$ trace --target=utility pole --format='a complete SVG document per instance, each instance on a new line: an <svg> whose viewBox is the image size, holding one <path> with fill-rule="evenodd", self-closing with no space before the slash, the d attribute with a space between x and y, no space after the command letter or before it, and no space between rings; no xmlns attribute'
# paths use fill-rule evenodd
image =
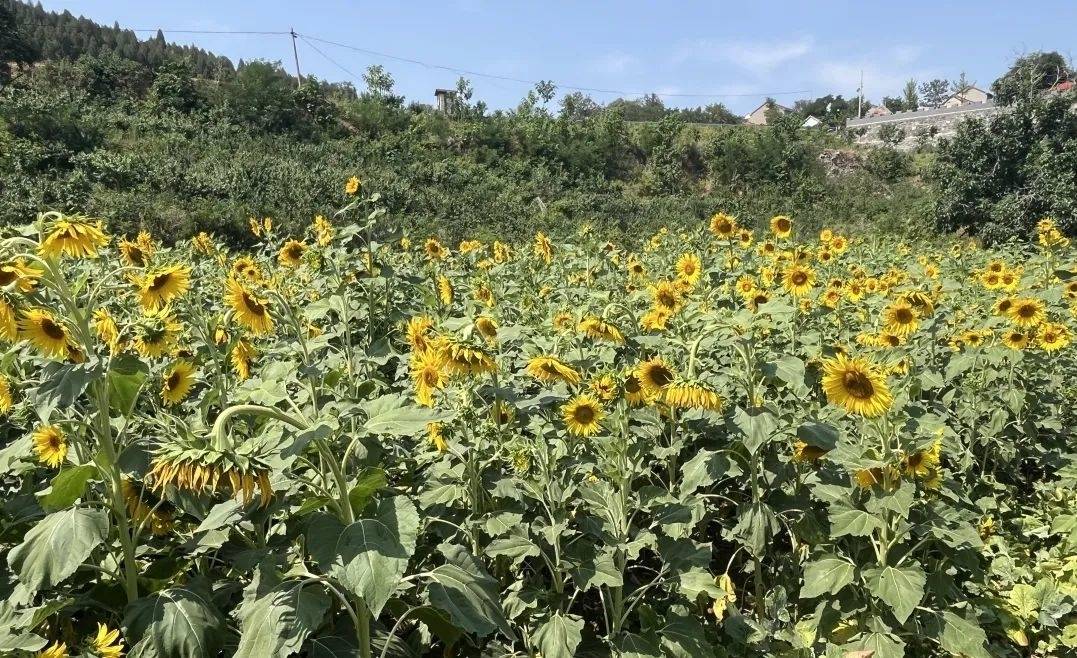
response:
<svg viewBox="0 0 1077 658"><path fill-rule="evenodd" d="M298 35L294 30L294 28L290 28L290 33L292 41L296 72L297 80L298 82L297 87L301 87L303 80L300 70L296 40Z"/></svg>
<svg viewBox="0 0 1077 658"><path fill-rule="evenodd" d="M858 90L858 119L862 118L862 112L863 90L863 71L861 68L860 73L860 84Z"/></svg>

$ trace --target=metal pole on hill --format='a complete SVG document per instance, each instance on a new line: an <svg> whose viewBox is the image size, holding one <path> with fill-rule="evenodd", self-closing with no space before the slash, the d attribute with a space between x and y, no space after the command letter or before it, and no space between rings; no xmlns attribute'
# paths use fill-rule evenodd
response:
<svg viewBox="0 0 1077 658"><path fill-rule="evenodd" d="M298 35L294 30L294 28L290 28L290 33L292 41L295 62L297 81L298 79L297 87L301 87L303 80L300 70L296 40Z"/></svg>
<svg viewBox="0 0 1077 658"><path fill-rule="evenodd" d="M860 72L860 84L858 90L858 119L862 118L862 111L863 89L863 69Z"/></svg>

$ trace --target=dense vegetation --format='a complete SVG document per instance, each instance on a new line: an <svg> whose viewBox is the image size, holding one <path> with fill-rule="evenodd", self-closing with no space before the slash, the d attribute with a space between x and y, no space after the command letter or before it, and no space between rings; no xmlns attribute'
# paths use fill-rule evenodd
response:
<svg viewBox="0 0 1077 658"><path fill-rule="evenodd" d="M922 215L923 205L901 202L922 196L911 181L881 181L867 171L841 179L828 178L816 158L830 137L796 130L794 119L771 129L687 125L691 122L727 122L736 119L720 106L672 111L655 98L616 101L602 108L580 95L567 96L559 110L549 107L551 88L540 86L511 111L491 112L471 96L465 81L453 115L444 116L423 105L408 105L392 91L392 79L381 70L368 71L365 91L308 79L301 89L278 65L262 62L243 63L234 71L220 66L212 76L199 75L202 65L174 57L161 62L125 58L122 52L106 49L45 61L20 75L0 97L0 222L22 222L42 208L86 211L106 217L119 232L144 227L179 239L203 229L238 238L248 216L273 216L285 225L298 226L320 211L334 180L347 171L362 171L369 184L382 190L389 212L400 222L451 237L483 231L505 234L536 224L556 231L586 220L628 234L688 217L701 218L719 206L753 218L793 212L806 222L877 223L897 228Z"/></svg>
<svg viewBox="0 0 1077 658"><path fill-rule="evenodd" d="M1077 455L1075 449L1077 266L1074 248L1049 220L1037 226L1037 246L993 251L952 239L933 247L803 229L787 217L774 216L767 231L744 230L729 215L653 234L635 254L591 229L561 241L539 234L509 243L466 240L456 248L402 237L355 178L334 195L339 210L292 235L266 219L250 223L254 247L237 252L203 234L171 249L147 234L120 241L90 218L51 214L0 235L0 560L0 652L18 658L117 657L218 658L493 656L628 658L1056 658L1077 650Z"/></svg>

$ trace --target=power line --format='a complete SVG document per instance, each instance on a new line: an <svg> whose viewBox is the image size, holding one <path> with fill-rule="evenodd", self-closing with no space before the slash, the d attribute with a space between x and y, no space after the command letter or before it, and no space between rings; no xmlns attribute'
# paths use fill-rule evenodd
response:
<svg viewBox="0 0 1077 658"><path fill-rule="evenodd" d="M293 31L249 30L216 30L172 29L158 28L120 28L122 30L139 33L192 34L238 36L297 36L324 58L338 68L347 73L354 79L360 78L310 42L313 41L380 58L421 66L426 68L448 71L456 74L517 83L533 86L542 81L514 77L437 64L412 58L398 56ZM770 97L811 94L810 88L800 90L756 92L750 93L656 93L657 96L673 98L747 98ZM652 92L632 91L565 84L556 84L559 88L574 91L602 94L618 95L623 97L642 96Z"/></svg>
<svg viewBox="0 0 1077 658"><path fill-rule="evenodd" d="M351 77L352 81L360 79L360 77L346 67L339 63L309 41L304 36L297 33L297 35L302 41L325 59Z"/></svg>
<svg viewBox="0 0 1077 658"><path fill-rule="evenodd" d="M435 69L448 71L460 74L532 85L538 84L540 81L487 73L430 63L420 60L393 55L308 35L299 34L301 38L307 39L374 56ZM811 90L793 90L789 91L749 93L678 93L656 94L665 97L701 98L708 97L767 97L804 94L810 93ZM615 94L623 96L639 96L651 92L626 91L622 90L598 88L564 84L557 84L560 88L575 91L609 94Z"/></svg>

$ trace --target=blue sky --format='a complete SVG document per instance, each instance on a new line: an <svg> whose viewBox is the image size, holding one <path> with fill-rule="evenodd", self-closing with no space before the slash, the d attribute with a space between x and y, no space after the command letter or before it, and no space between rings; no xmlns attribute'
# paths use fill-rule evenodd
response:
<svg viewBox="0 0 1077 658"><path fill-rule="evenodd" d="M192 43L232 58L281 60L291 69L291 40L285 36L237 36L170 34L166 30L287 30L424 62L524 80L549 79L560 85L663 94L667 104L682 106L722 102L735 111L748 112L770 93L782 103L831 93L854 97L862 68L868 99L898 94L906 79L955 78L963 71L980 86L989 85L1020 53L1052 49L1073 57L1077 4L1074 0L856 1L816 1L663 2L638 0L517 2L506 0L444 0L440 2L225 0L213 2L122 0L42 0L47 10L67 10L110 25L114 20L127 28L165 28L169 41ZM453 85L458 74L312 42L341 66L337 67L301 40L299 44L302 71L329 80L351 80L361 89L361 72L370 64L384 64L407 99L431 102L433 88ZM471 76L477 96L495 108L513 107L530 87L525 83ZM595 99L604 103L619 94L593 93Z"/></svg>

